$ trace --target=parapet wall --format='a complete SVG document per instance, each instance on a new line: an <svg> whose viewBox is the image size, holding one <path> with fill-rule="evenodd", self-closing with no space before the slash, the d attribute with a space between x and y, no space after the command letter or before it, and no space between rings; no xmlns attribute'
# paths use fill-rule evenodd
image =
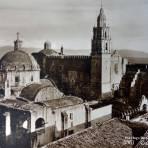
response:
<svg viewBox="0 0 148 148"><path fill-rule="evenodd" d="M83 59L81 60L86 59L90 59L90 56L74 55L70 55L66 56L67 55L55 56L50 55L52 56L47 56L48 58L55 59Z"/></svg>

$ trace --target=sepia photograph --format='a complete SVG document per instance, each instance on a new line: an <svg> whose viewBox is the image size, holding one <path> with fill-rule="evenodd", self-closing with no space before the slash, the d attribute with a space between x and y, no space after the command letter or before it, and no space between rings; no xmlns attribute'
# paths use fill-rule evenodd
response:
<svg viewBox="0 0 148 148"><path fill-rule="evenodd" d="M148 43L147 45L148 37L148 0L4 0L0 0L0 105L0 148L148 148Z"/></svg>

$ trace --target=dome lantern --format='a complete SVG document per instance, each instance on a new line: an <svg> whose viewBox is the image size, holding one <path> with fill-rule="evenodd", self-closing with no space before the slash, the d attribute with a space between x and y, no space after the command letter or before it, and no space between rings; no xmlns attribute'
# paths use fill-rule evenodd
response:
<svg viewBox="0 0 148 148"><path fill-rule="evenodd" d="M97 26L100 27L106 27L106 17L104 11L104 10L101 6L99 17L98 15Z"/></svg>
<svg viewBox="0 0 148 148"><path fill-rule="evenodd" d="M51 43L48 41L47 40L44 44L44 48L45 50L50 49L51 49Z"/></svg>
<svg viewBox="0 0 148 148"><path fill-rule="evenodd" d="M18 31L17 33L17 38L14 42L14 51L21 49L22 43L22 42L19 38L20 33Z"/></svg>

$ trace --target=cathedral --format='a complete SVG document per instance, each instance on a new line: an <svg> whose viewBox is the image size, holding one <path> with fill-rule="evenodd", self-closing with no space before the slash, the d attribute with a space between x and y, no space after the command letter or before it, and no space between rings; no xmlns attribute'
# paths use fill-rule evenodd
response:
<svg viewBox="0 0 148 148"><path fill-rule="evenodd" d="M101 8L99 15L97 19L97 25L93 29L93 36L91 42L91 52L90 56L77 56L73 55L71 56L63 54L63 46L59 54L51 53L52 49L47 47L52 47L45 41L44 49L38 53L34 53L32 54L37 61L40 66L41 70L41 77L45 78L53 79L57 85L60 90L69 95L75 95L81 97L85 100L102 100L111 98L116 90L119 86L120 81L126 70L127 59L123 58L119 55L117 51L113 51L111 48L111 39L110 28L107 24L106 16L103 8Z"/></svg>
<svg viewBox="0 0 148 148"><path fill-rule="evenodd" d="M112 122L112 117L117 117L123 119L129 120L140 114L146 113L148 110L147 89L148 79L147 70L148 64L129 64L128 59L122 57L118 51L111 48L111 39L110 28L107 24L106 16L103 7L101 7L97 20L97 24L93 29L93 36L91 42L91 54L88 56L65 55L63 46L61 48L61 52L59 53L51 49L51 45L48 41L44 43L44 49L37 53L28 54L22 50L22 41L20 40L19 33L17 33L17 38L14 42L14 49L3 56L0 60L0 147L5 148L12 148L16 147L29 148L34 148L41 147L49 143L83 130L97 124L101 124L108 121Z"/></svg>

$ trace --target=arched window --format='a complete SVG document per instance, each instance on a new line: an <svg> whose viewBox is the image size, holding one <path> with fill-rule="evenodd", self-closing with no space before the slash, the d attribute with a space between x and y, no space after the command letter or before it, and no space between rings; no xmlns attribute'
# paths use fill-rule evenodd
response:
<svg viewBox="0 0 148 148"><path fill-rule="evenodd" d="M108 44L106 42L106 50L108 50Z"/></svg>
<svg viewBox="0 0 148 148"><path fill-rule="evenodd" d="M31 76L31 81L33 81L33 76Z"/></svg>
<svg viewBox="0 0 148 148"><path fill-rule="evenodd" d="M107 38L107 33L105 31L105 38Z"/></svg>
<svg viewBox="0 0 148 148"><path fill-rule="evenodd" d="M23 65L23 70L25 70L25 65Z"/></svg>
<svg viewBox="0 0 148 148"><path fill-rule="evenodd" d="M118 74L118 64L117 62L114 66L115 75L116 74Z"/></svg>
<svg viewBox="0 0 148 148"><path fill-rule="evenodd" d="M45 122L43 118L38 118L35 123L35 128L37 128L35 129L40 128L45 126Z"/></svg>
<svg viewBox="0 0 148 148"><path fill-rule="evenodd" d="M22 126L24 129L28 129L28 122L29 121L25 120L22 125Z"/></svg>

